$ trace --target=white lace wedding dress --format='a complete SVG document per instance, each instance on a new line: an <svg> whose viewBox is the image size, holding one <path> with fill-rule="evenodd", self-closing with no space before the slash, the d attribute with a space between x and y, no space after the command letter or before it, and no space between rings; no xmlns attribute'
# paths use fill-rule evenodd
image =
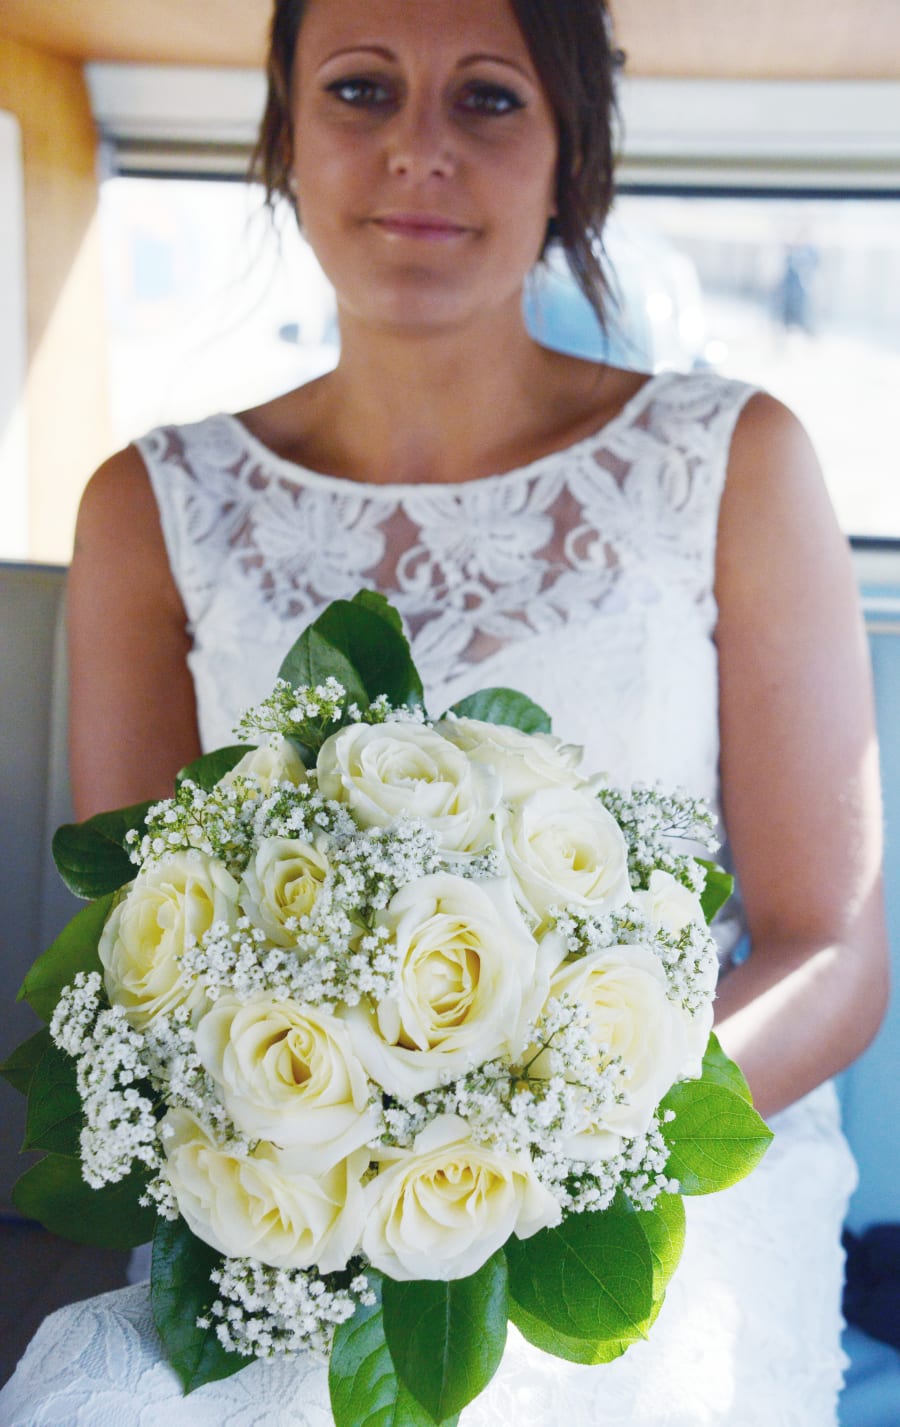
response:
<svg viewBox="0 0 900 1427"><path fill-rule="evenodd" d="M436 487L362 486L300 468L271 454L230 415L152 433L140 443L158 497L169 554L193 629L192 665L205 747L228 743L237 712L266 693L289 644L328 601L370 585L385 591L403 614L434 713L478 686L519 686L550 711L557 732L586 746L586 764L621 781L659 779L717 800L717 692L713 574L718 505L733 425L751 389L710 375L661 374L649 380L619 416L593 437L523 468L468 484ZM775 1119L776 1139L763 1165L744 1184L708 1199L688 1199L688 1247L652 1336L612 1365L591 1369L564 1363L532 1350L513 1330L500 1371L482 1397L462 1413L465 1427L833 1427L843 1360L839 1346L842 1261L838 1236L855 1169L839 1130L834 1089L826 1085ZM2 1427L323 1427L330 1422L325 1368L312 1360L253 1365L182 1400L175 1375L159 1358L145 1286L136 1286L63 1310L45 1322L0 1400Z"/></svg>

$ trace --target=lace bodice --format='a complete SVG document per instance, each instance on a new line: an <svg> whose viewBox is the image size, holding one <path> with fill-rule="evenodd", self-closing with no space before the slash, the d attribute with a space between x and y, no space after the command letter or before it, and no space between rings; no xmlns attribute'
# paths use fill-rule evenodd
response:
<svg viewBox="0 0 900 1427"><path fill-rule="evenodd" d="M363 485L307 470L273 455L232 416L219 415L194 425L157 429L138 443L158 500L171 564L183 598L194 643L191 659L204 746L227 743L241 708L265 695L291 642L329 601L368 585L387 593L404 618L433 713L479 686L520 687L550 712L560 733L586 746L587 763L621 782L655 777L716 799L717 713L713 585L716 524L732 429L751 388L713 375L663 373L649 379L619 415L596 434L520 469L456 485Z"/></svg>

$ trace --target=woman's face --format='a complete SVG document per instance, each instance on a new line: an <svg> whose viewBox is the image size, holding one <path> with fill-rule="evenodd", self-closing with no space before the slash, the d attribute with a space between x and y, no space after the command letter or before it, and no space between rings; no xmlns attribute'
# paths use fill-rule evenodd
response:
<svg viewBox="0 0 900 1427"><path fill-rule="evenodd" d="M460 324L505 305L518 307L523 279L539 255L554 204L557 145L555 122L508 0L310 0L301 28L294 65L294 173L303 228L336 291L343 315L386 329L435 330Z"/></svg>

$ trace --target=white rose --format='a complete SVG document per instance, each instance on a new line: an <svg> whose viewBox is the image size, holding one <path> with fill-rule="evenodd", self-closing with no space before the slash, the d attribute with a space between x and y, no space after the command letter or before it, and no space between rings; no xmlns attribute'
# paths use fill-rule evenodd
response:
<svg viewBox="0 0 900 1427"><path fill-rule="evenodd" d="M361 1249L377 1269L398 1281L425 1279L446 1281L466 1277L477 1271L514 1233L522 1239L559 1222L562 1214L556 1199L538 1182L527 1156L513 1157L474 1143L465 1121L452 1115L437 1116L418 1136L412 1151L399 1151L366 1187L366 1220Z"/></svg>
<svg viewBox="0 0 900 1427"><path fill-rule="evenodd" d="M239 896L241 906L254 924L262 929L273 944L285 947L294 946L296 938L285 924L292 919L299 920L310 913L330 870L328 858L314 846L298 839L273 837L261 839L252 860L244 871Z"/></svg>
<svg viewBox="0 0 900 1427"><path fill-rule="evenodd" d="M576 1158L590 1159L616 1151L620 1138L632 1138L647 1131L656 1107L674 1083L691 1072L696 1059L694 1017L669 998L666 973L658 957L647 947L636 944L616 946L584 956L559 968L551 980L551 996L567 996L587 1008L598 1069L620 1057L617 1087L624 1097L623 1104L612 1104L603 1112L603 1124L589 1126L583 1136L565 1146L566 1153ZM541 1073L541 1063L534 1064L535 1073Z"/></svg>
<svg viewBox="0 0 900 1427"><path fill-rule="evenodd" d="M303 1148L303 1165L310 1174L321 1174L376 1135L378 1122L374 1108L370 1106L368 1080L353 1050L347 1028L331 1014L262 994L244 1003L230 995L222 995L195 1030L197 1050L204 1067L219 1086L225 1108L237 1128L252 1139L272 1140L283 1148Z"/></svg>
<svg viewBox="0 0 900 1427"><path fill-rule="evenodd" d="M219 786L232 787L237 777L241 776L254 779L264 797L268 795L274 787L283 782L288 782L296 786L303 786L307 781L307 771L297 751L287 739L278 736L273 742L248 751L233 768L219 780Z"/></svg>
<svg viewBox="0 0 900 1427"><path fill-rule="evenodd" d="M182 955L217 921L235 925L238 886L222 863L198 851L176 852L140 871L106 921L98 949L105 973L105 987L111 1003L123 1006L131 1023L141 1029L156 1017L183 1005L193 1012L207 1002L200 983L184 983L180 967Z"/></svg>
<svg viewBox="0 0 900 1427"><path fill-rule="evenodd" d="M495 1055L516 1055L523 1047L526 1027L544 1001L549 981L547 957L526 928L507 882L496 878L478 883L446 872L418 879L397 893L378 921L390 928L399 963L392 988L374 1010L362 1004L344 1011L356 1052L371 1078L392 1094L405 1098L436 1087L444 1076L456 1077Z"/></svg>
<svg viewBox="0 0 900 1427"><path fill-rule="evenodd" d="M524 904L542 924L553 906L566 906L590 914L618 907L630 893L625 838L615 819L590 791L560 788L540 790L509 811L504 820L502 836L507 861Z"/></svg>
<svg viewBox="0 0 900 1427"><path fill-rule="evenodd" d="M370 1164L368 1151L359 1150L319 1177L306 1172L304 1151L277 1151L273 1145L261 1143L251 1155L242 1155L217 1147L190 1112L175 1108L166 1115L162 1128L167 1174L181 1214L194 1235L229 1257L253 1257L275 1268L303 1269L317 1266L323 1273L342 1269L358 1247L365 1215L361 1178Z"/></svg>
<svg viewBox="0 0 900 1427"><path fill-rule="evenodd" d="M463 750L472 761L491 767L501 779L504 798L514 802L545 787L579 787L587 781L577 770L584 750L579 746L564 743L559 738L543 733L525 733L515 728L452 715L435 725L437 731Z"/></svg>
<svg viewBox="0 0 900 1427"><path fill-rule="evenodd" d="M706 923L699 897L668 872L658 869L651 873L648 889L632 893L629 899L652 925L666 932L676 936L691 922L703 927Z"/></svg>
<svg viewBox="0 0 900 1427"><path fill-rule="evenodd" d="M500 781L485 768L472 764L463 752L429 727L408 723L389 723L381 725L353 724L330 736L321 747L317 762L319 789L325 797L345 803L362 826L388 826L404 815L425 820L438 837L441 847L451 851L473 851L492 839L490 818L500 799Z"/></svg>

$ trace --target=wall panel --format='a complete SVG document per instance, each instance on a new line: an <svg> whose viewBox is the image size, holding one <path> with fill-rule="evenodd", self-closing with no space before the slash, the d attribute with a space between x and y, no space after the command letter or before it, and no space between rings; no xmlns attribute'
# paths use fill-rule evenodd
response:
<svg viewBox="0 0 900 1427"><path fill-rule="evenodd" d="M0 108L15 114L20 126L24 174L27 338L26 412L29 459L30 558L62 562L69 558L74 515L80 493L90 472L110 450L106 388L106 343L97 211L96 135L81 65L0 36Z"/></svg>

